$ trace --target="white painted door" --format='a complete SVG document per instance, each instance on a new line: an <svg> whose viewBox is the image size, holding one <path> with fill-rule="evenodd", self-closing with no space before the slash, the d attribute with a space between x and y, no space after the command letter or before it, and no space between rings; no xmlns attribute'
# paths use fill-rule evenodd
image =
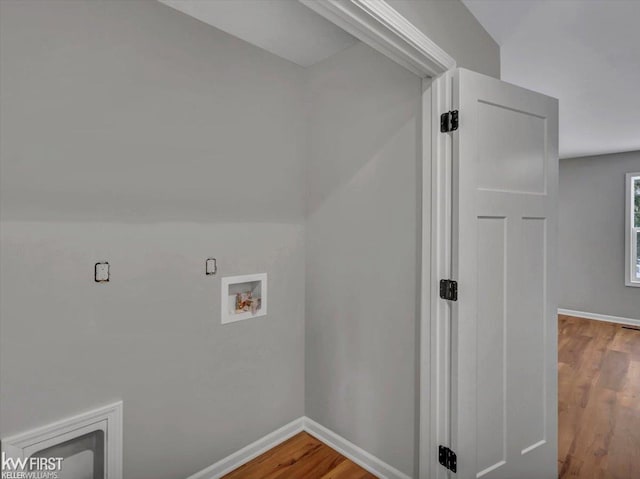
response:
<svg viewBox="0 0 640 479"><path fill-rule="evenodd" d="M459 287L458 301L452 303L451 449L457 454L457 477L467 479L483 477L489 479L557 479L557 339L556 272L558 149L558 100L476 73L461 69L453 77L453 108L459 111L459 129L452 133L453 157L452 274Z"/></svg>

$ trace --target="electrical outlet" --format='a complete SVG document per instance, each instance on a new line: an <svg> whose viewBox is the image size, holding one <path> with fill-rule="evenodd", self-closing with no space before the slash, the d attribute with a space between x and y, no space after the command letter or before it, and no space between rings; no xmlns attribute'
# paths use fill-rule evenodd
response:
<svg viewBox="0 0 640 479"><path fill-rule="evenodd" d="M110 276L109 262L100 262L95 264L95 282L109 282Z"/></svg>
<svg viewBox="0 0 640 479"><path fill-rule="evenodd" d="M208 258L206 261L206 275L215 275L217 271L217 267L216 260L215 258Z"/></svg>

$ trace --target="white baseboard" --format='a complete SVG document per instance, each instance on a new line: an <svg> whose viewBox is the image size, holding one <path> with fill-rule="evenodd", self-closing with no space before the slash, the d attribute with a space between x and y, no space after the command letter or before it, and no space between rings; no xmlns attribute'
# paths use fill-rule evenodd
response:
<svg viewBox="0 0 640 479"><path fill-rule="evenodd" d="M346 457L380 479L411 479L409 476L387 464L329 429L306 417L301 417L286 425L195 474L186 479L218 479L248 462L300 432L305 431Z"/></svg>
<svg viewBox="0 0 640 479"><path fill-rule="evenodd" d="M188 477L187 479L218 479L248 462L281 443L298 433L303 431L303 416L272 432L232 454L226 457L206 468Z"/></svg>
<svg viewBox="0 0 640 479"><path fill-rule="evenodd" d="M606 315L573 310L563 309L558 309L558 314L566 315L571 316L601 321L633 326L640 327L640 319L637 319Z"/></svg>
<svg viewBox="0 0 640 479"><path fill-rule="evenodd" d="M374 456L332 431L314 421L306 417L304 419L304 430L321 441L337 451L375 476L381 479L411 479L410 477Z"/></svg>

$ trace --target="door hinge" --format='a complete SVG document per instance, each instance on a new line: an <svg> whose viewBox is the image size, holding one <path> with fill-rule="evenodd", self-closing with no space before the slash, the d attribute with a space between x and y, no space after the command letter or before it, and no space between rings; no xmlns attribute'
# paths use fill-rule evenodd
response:
<svg viewBox="0 0 640 479"><path fill-rule="evenodd" d="M452 450L445 446L440 445L438 454L439 458L439 463L449 470L453 472L457 472L457 456Z"/></svg>
<svg viewBox="0 0 640 479"><path fill-rule="evenodd" d="M453 301L457 301L458 297L458 286L457 281L441 279L440 282L440 297L443 299Z"/></svg>
<svg viewBox="0 0 640 479"><path fill-rule="evenodd" d="M441 114L440 121L441 121L440 126L440 131L444 133L453 131L457 130L459 125L458 114L458 110L454 110Z"/></svg>

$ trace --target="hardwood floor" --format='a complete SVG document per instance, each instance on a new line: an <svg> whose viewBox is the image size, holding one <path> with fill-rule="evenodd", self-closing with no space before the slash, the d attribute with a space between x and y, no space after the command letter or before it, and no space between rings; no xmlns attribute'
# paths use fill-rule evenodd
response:
<svg viewBox="0 0 640 479"><path fill-rule="evenodd" d="M560 478L599 479L640 479L640 331L626 328L620 325L560 315L559 324L559 462Z"/></svg>
<svg viewBox="0 0 640 479"><path fill-rule="evenodd" d="M302 432L226 475L223 479L376 479L373 475L307 433Z"/></svg>
<svg viewBox="0 0 640 479"><path fill-rule="evenodd" d="M626 329L622 325L559 315L559 463L560 479L640 479L640 330ZM310 435L302 432L225 476L224 479L376 479L374 476Z"/></svg>

